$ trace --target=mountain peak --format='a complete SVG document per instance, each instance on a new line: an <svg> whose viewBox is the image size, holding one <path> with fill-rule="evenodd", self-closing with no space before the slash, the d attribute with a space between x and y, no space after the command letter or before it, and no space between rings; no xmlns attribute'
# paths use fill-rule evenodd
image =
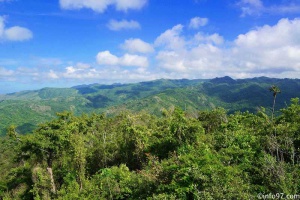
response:
<svg viewBox="0 0 300 200"><path fill-rule="evenodd" d="M218 77L210 80L210 82L220 84L222 83L233 84L237 81L228 76L223 76L225 77Z"/></svg>

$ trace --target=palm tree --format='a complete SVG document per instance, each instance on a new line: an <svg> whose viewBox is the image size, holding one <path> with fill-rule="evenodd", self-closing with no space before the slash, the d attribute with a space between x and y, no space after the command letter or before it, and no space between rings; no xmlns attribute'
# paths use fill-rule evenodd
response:
<svg viewBox="0 0 300 200"><path fill-rule="evenodd" d="M273 93L273 101L272 116L272 122L273 120L275 108L276 97L278 93L281 93L281 91L277 86L273 85L269 88L269 91Z"/></svg>

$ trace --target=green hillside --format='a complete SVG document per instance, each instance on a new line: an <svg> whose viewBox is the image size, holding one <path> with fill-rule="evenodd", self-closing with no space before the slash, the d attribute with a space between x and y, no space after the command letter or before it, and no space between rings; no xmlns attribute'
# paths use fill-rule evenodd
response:
<svg viewBox="0 0 300 200"><path fill-rule="evenodd" d="M282 93L278 95L276 106L277 111L285 107L291 98L300 97L300 79L277 79L264 77L249 79L241 79L235 80L229 77L223 77L210 80L189 80L185 79L177 80L173 80L161 79L153 81L128 84L119 84L105 85L97 84L76 86L72 88L44 88L40 90L19 92L0 96L0 134L5 134L7 127L12 124L16 125L18 132L24 134L29 132L35 128L38 124L54 118L57 112L61 112L65 110L71 111L77 115L84 113L105 113L108 115L116 115L122 111L126 110L135 111L145 111L158 116L162 115L162 110L171 110L178 107L193 115L197 114L198 110L209 110L219 107L223 107L230 113L237 111L249 111L254 113L261 107L266 107L269 112L273 102L273 96L268 90L272 85L276 85L281 89Z"/></svg>
<svg viewBox="0 0 300 200"><path fill-rule="evenodd" d="M28 91L16 93L9 94L0 96L0 133L3 134L6 132L6 128L10 125L13 124L17 126L17 130L21 133L26 133L32 131L39 123L47 121L54 118L57 112L61 112L65 110L69 110L77 114L90 111L85 106L88 102L88 100L78 93L76 89L62 88L64 89L56 88L45 88L40 90L34 91Z"/></svg>
<svg viewBox="0 0 300 200"><path fill-rule="evenodd" d="M269 112L273 102L273 94L269 92L269 88L273 85L278 86L282 92L280 93L276 102L276 107L277 111L285 107L291 98L300 97L300 79L275 79L263 77L259 78L234 80L229 77L224 77L222 78L216 78L211 80L188 86L168 89L154 95L128 102L120 106L109 109L107 112L116 112L121 109L124 109L138 111L144 110L153 114L159 114L162 109L167 109L174 108L174 106L178 107L190 113L196 113L200 110L210 110L219 107L223 107L230 113L237 111L249 111L254 113L261 107L266 107Z"/></svg>

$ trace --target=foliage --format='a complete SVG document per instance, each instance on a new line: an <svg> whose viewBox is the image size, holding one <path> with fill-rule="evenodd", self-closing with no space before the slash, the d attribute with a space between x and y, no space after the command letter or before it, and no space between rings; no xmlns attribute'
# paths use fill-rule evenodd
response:
<svg viewBox="0 0 300 200"><path fill-rule="evenodd" d="M272 118L262 107L257 113L243 112L237 112L229 114L222 108L217 108L210 111L199 111L195 116L179 108L163 110L160 117L144 112L135 113L123 112L115 116L107 116L103 114L95 114L77 116L69 112L58 113L56 119L43 123L30 134L24 135L18 133L16 126L10 126L6 136L0 139L0 199L256 199L258 194L296 194L300 192L300 123L300 107L299 98L294 98L288 107L281 109L281 114Z"/></svg>

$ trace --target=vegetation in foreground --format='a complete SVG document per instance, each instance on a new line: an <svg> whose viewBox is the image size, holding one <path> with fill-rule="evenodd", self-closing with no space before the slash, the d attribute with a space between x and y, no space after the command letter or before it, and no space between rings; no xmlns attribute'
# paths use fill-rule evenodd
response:
<svg viewBox="0 0 300 200"><path fill-rule="evenodd" d="M127 112L122 113L114 117L108 117L98 114L75 116L68 112L59 113L55 120L40 125L32 134L24 135L19 135L16 131L14 126L9 127L7 135L0 140L0 198L7 199L184 199L256 199L258 194L280 193L289 194L299 194L300 190L300 106L298 98L293 98L289 106L281 110L281 114L273 117L266 113L263 108L255 114L247 112L238 112L228 115L224 109L219 108L209 111L201 111L196 115L190 116L181 110L176 108L172 110L162 110L163 116L158 117L145 113L132 114Z"/></svg>

